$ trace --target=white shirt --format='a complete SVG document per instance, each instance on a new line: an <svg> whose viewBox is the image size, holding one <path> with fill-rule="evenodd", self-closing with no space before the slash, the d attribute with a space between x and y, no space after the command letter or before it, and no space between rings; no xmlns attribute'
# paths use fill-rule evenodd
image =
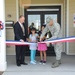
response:
<svg viewBox="0 0 75 75"><path fill-rule="evenodd" d="M34 37L31 33L29 37L32 41L32 42L37 41L37 38L38 34L35 34ZM30 44L30 50L36 50L37 48L37 43L32 43L34 44Z"/></svg>

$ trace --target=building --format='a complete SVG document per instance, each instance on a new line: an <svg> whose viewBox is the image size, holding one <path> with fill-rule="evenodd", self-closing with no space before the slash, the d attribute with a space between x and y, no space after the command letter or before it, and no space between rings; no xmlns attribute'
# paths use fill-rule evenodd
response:
<svg viewBox="0 0 75 75"><path fill-rule="evenodd" d="M18 19L20 14L21 15L25 15L26 18L30 18L36 16L34 15L38 15L35 17L39 18L39 19L39 20L35 22L37 23L36 25L45 23L45 19L44 17L45 17L52 14L55 15L56 15L58 22L60 23L63 35L63 37L74 36L75 36L75 27L74 29L75 25L75 0L39 0L41 1L37 0L1 0L0 3L0 20L5 24L5 21L11 23L9 22L13 22L15 23ZM15 48L13 47L5 46L5 42L6 38L8 40L13 40L14 38L13 27L10 25L5 25L5 27L1 32L2 32L2 36L0 38L0 43L1 41L0 46L0 69L1 71L5 71L6 69L7 64L6 59L6 55L15 55ZM75 55L75 42L70 42L72 43L64 43L63 46L63 51L64 49L63 53L64 52L68 55ZM33 20L29 23L28 20L30 21L30 19L27 19L26 22L27 26L28 24L30 25ZM43 19L43 21L41 20L40 19L40 18L44 18ZM6 28L6 32L5 30ZM12 32L12 36L11 34ZM44 14L41 14L42 13Z"/></svg>

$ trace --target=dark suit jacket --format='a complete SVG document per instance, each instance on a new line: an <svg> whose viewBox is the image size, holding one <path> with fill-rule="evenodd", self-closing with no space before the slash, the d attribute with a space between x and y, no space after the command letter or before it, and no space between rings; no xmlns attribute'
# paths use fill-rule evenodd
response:
<svg viewBox="0 0 75 75"><path fill-rule="evenodd" d="M17 21L14 26L14 28L15 40L16 40L20 41L18 40L23 39L24 40L26 38L24 38L22 29L19 23Z"/></svg>

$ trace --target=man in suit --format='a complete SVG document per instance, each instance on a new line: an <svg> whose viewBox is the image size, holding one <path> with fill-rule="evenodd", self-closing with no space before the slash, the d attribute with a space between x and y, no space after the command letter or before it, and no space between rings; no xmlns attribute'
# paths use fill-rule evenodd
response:
<svg viewBox="0 0 75 75"><path fill-rule="evenodd" d="M22 42L26 41L25 29L23 24L25 20L24 16L22 14L19 18L19 21L16 22L14 26L14 28L15 40L18 41ZM28 64L24 62L25 54L25 46L20 46L16 45L16 62L17 66L21 66L21 64L26 65Z"/></svg>

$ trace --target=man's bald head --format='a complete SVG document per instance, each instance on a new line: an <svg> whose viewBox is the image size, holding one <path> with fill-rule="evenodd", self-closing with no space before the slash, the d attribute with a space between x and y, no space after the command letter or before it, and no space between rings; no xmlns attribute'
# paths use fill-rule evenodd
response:
<svg viewBox="0 0 75 75"><path fill-rule="evenodd" d="M20 23L24 23L25 21L25 17L22 15L20 15L19 18Z"/></svg>

